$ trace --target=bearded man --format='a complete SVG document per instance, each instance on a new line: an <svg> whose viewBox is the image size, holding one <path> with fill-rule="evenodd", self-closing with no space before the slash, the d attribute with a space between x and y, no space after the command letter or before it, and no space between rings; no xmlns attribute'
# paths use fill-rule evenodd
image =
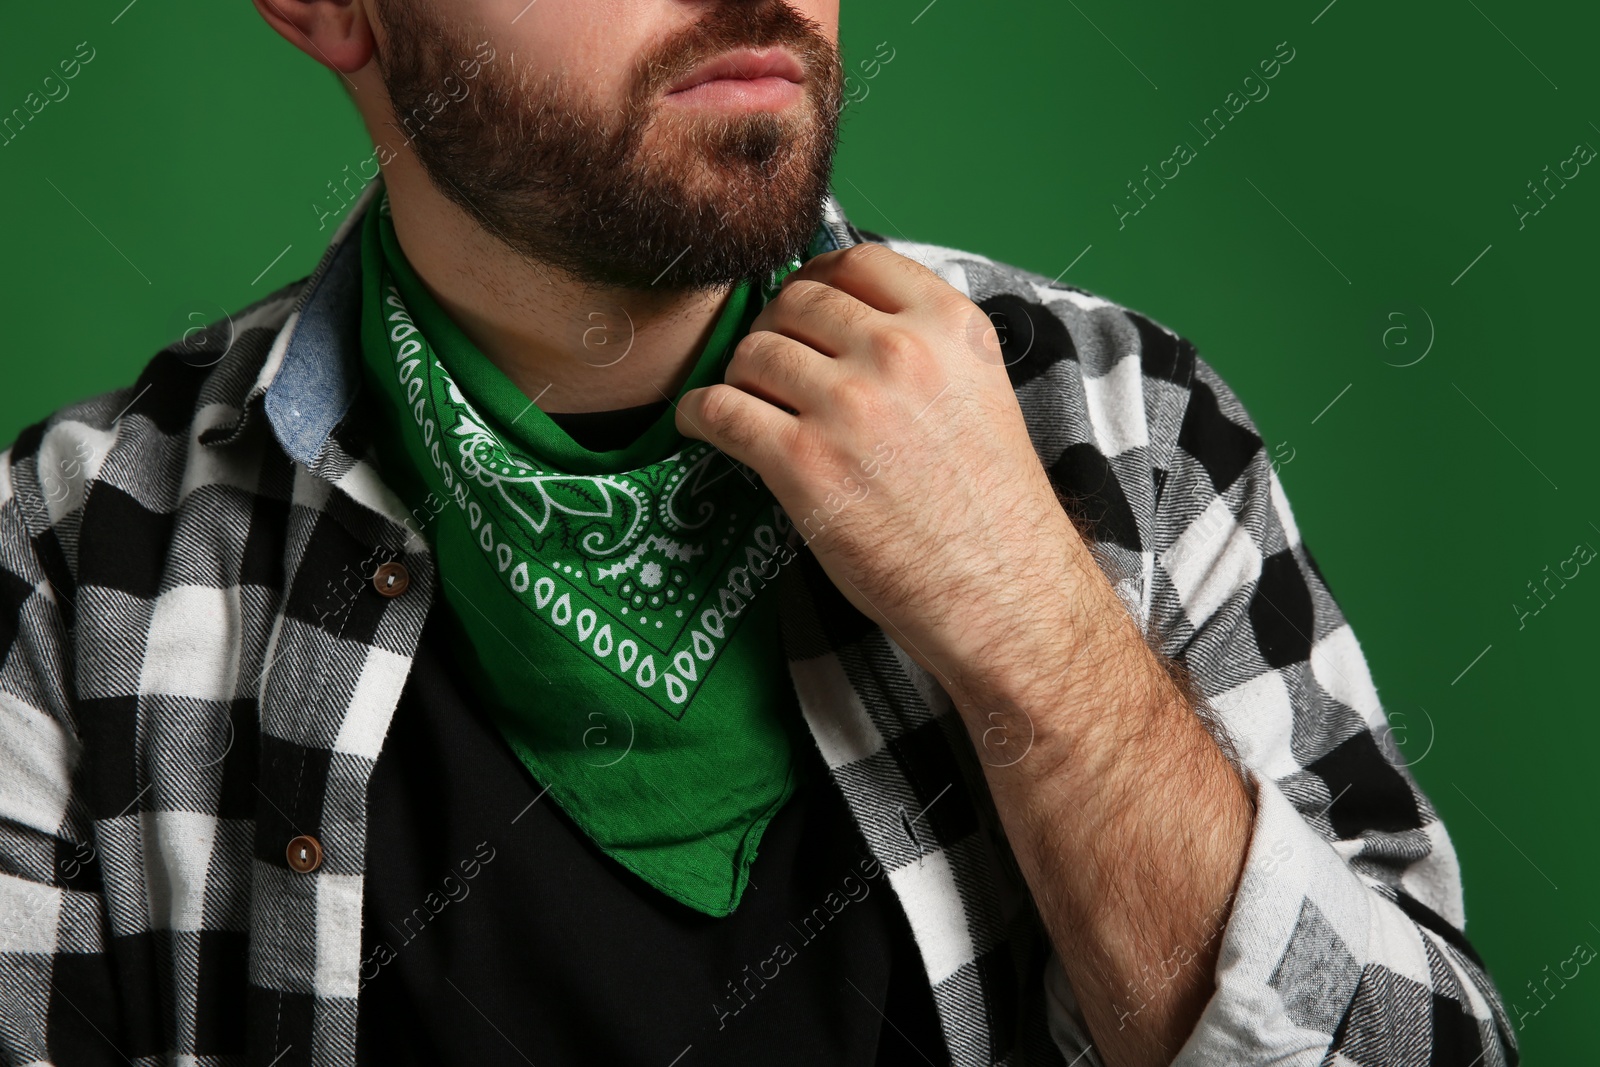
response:
<svg viewBox="0 0 1600 1067"><path fill-rule="evenodd" d="M340 79L371 134L381 174L359 191L314 273L162 350L131 386L51 413L0 456L0 1054L7 1063L494 1064L1482 1064L1516 1063L1512 1032L1488 973L1465 938L1459 873L1447 833L1399 756L1358 643L1315 565L1250 416L1192 344L1137 311L979 255L860 231L828 191L843 91L835 0L255 0L267 23Z"/></svg>

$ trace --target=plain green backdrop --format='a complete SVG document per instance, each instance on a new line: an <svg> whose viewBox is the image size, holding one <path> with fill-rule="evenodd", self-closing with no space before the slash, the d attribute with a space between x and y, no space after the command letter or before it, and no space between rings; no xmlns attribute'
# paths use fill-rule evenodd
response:
<svg viewBox="0 0 1600 1067"><path fill-rule="evenodd" d="M844 53L852 78L834 190L861 226L974 251L1076 284L1144 312L1193 340L1241 396L1271 448L1303 534L1358 635L1408 761L1447 822L1463 865L1469 932L1509 1002L1527 1012L1518 1035L1528 1063L1591 1063L1600 975L1586 970L1540 1002L1530 991L1581 943L1600 945L1593 789L1597 747L1593 665L1600 578L1585 567L1534 616L1531 590L1581 545L1600 547L1595 328L1600 167L1576 162L1577 145L1599 146L1594 5L1467 0L1111 4L1108 0L844 0ZM373 152L353 109L330 75L274 34L245 0L94 0L69 5L9 4L0 36L0 114L11 112L75 51L94 58L0 153L5 385L0 390L0 442L63 403L127 383L164 343L311 271L333 227L317 228L328 185ZM1163 167L1180 141L1194 152L1165 187L1134 201L1127 184ZM1235 115L1259 61L1292 51L1293 59ZM1199 128L1216 107L1231 119L1209 142ZM1529 184L1573 167L1537 201Z"/></svg>

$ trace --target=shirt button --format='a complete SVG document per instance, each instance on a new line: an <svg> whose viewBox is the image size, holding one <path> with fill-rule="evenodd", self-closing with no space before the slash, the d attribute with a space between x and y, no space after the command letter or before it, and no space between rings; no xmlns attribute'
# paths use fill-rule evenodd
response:
<svg viewBox="0 0 1600 1067"><path fill-rule="evenodd" d="M288 865L295 871L302 874L314 872L320 865L322 860L322 849L317 839L309 835L303 835L293 838L288 844L286 852Z"/></svg>
<svg viewBox="0 0 1600 1067"><path fill-rule="evenodd" d="M401 596L409 586L409 572L403 564L396 562L387 562L378 567L372 579L374 587L383 596L391 598Z"/></svg>

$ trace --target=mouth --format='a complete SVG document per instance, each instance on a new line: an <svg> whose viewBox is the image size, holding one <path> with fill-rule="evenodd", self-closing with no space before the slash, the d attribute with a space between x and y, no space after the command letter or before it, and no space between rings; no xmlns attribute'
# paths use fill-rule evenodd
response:
<svg viewBox="0 0 1600 1067"><path fill-rule="evenodd" d="M742 48L721 54L701 64L667 89L664 98L676 104L715 106L737 106L763 108L783 106L799 98L804 77L803 67L793 54L781 48L757 49Z"/></svg>

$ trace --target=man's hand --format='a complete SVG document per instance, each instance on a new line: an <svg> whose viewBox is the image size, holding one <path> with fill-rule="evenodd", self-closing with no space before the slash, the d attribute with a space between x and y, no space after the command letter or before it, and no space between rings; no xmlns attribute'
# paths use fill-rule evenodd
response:
<svg viewBox="0 0 1600 1067"><path fill-rule="evenodd" d="M1221 936L1252 830L1252 798L1077 533L1034 450L992 326L983 311L928 269L881 246L866 244L818 256L792 275L734 351L724 383L686 392L676 415L680 432L704 439L760 473L837 587L945 687L980 753L997 812L1103 1060L1112 1067L1166 1064L1188 1038L1210 997ZM1151 981L1152 962L1182 964Z"/></svg>
<svg viewBox="0 0 1600 1067"><path fill-rule="evenodd" d="M678 406L677 427L686 435L706 440L758 472L809 543L830 579L856 607L891 634L921 665L947 684L951 672L979 662L1004 671L1003 639L1033 621L1058 620L1069 546L1078 538L1037 457L1002 359L998 335L984 311L931 270L880 245L867 243L817 256L791 275L736 347L723 383L688 392Z"/></svg>

